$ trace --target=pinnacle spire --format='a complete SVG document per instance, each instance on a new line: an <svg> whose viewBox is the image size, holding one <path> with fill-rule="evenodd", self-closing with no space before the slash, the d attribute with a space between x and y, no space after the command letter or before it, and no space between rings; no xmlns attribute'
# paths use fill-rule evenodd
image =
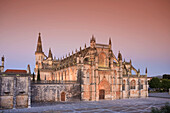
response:
<svg viewBox="0 0 170 113"><path fill-rule="evenodd" d="M109 38L109 45L111 45L111 38Z"/></svg>
<svg viewBox="0 0 170 113"><path fill-rule="evenodd" d="M49 48L49 51L48 58L52 58L53 60L52 51L51 53L51 48Z"/></svg>
<svg viewBox="0 0 170 113"><path fill-rule="evenodd" d="M5 57L4 59L4 54L3 57L2 56L1 61L4 61Z"/></svg>
<svg viewBox="0 0 170 113"><path fill-rule="evenodd" d="M43 53L42 46L41 37L41 33L39 33L38 39L36 52Z"/></svg>
<svg viewBox="0 0 170 113"><path fill-rule="evenodd" d="M138 73L140 73L140 69L138 69Z"/></svg>
<svg viewBox="0 0 170 113"><path fill-rule="evenodd" d="M146 67L145 73L147 73L147 69Z"/></svg>
<svg viewBox="0 0 170 113"><path fill-rule="evenodd" d="M118 56L118 60L122 60L122 56L119 50Z"/></svg>
<svg viewBox="0 0 170 113"><path fill-rule="evenodd" d="M92 41L96 42L93 34L92 37L90 41L91 43Z"/></svg>

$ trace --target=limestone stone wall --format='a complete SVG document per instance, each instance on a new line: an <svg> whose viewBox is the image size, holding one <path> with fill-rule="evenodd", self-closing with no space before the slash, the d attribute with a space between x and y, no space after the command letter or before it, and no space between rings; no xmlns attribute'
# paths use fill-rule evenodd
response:
<svg viewBox="0 0 170 113"><path fill-rule="evenodd" d="M8 109L12 109L13 107L13 96L0 96L0 108L1 108L4 109L2 108Z"/></svg>
<svg viewBox="0 0 170 113"><path fill-rule="evenodd" d="M30 105L30 76L28 75L22 75L10 74L6 75L8 74L2 74L4 75L0 75L0 106L1 109L5 109L18 108L29 107Z"/></svg>
<svg viewBox="0 0 170 113"><path fill-rule="evenodd" d="M80 88L79 84L64 84L64 83L59 84L53 83L55 84L49 83L32 83L31 89L32 93L31 91L32 102L39 102L43 101L48 102L48 101L50 102L59 101L63 101L61 98L61 93L65 93L65 99L64 101L79 101L80 99Z"/></svg>

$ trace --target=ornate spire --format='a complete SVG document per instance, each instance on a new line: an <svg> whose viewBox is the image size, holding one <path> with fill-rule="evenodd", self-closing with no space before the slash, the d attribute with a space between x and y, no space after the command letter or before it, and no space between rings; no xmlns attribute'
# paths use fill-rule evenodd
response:
<svg viewBox="0 0 170 113"><path fill-rule="evenodd" d="M49 48L49 51L48 58L52 58L53 60L52 51L51 53L51 48Z"/></svg>
<svg viewBox="0 0 170 113"><path fill-rule="evenodd" d="M81 50L81 45L80 47L80 52Z"/></svg>
<svg viewBox="0 0 170 113"><path fill-rule="evenodd" d="M86 42L85 44L85 49L86 47Z"/></svg>
<svg viewBox="0 0 170 113"><path fill-rule="evenodd" d="M130 58L130 65L132 63Z"/></svg>
<svg viewBox="0 0 170 113"><path fill-rule="evenodd" d="M39 33L38 39L36 52L41 53L43 53L42 46L41 37L41 33Z"/></svg>

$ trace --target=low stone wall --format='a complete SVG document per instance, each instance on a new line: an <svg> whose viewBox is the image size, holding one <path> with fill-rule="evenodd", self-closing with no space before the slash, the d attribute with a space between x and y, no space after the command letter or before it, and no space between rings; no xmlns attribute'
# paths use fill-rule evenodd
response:
<svg viewBox="0 0 170 113"><path fill-rule="evenodd" d="M16 97L16 104L17 108L23 108L28 107L28 95L19 95L17 96Z"/></svg>
<svg viewBox="0 0 170 113"><path fill-rule="evenodd" d="M5 109L9 109L13 108L13 96L0 96L0 108Z"/></svg>
<svg viewBox="0 0 170 113"><path fill-rule="evenodd" d="M80 99L80 85L78 84L68 84L60 83L62 84L50 83L51 84L47 83L32 83L31 89L32 93L31 91L32 102L43 102L41 101L47 102L64 101L79 101ZM64 95L61 95L62 94Z"/></svg>
<svg viewBox="0 0 170 113"><path fill-rule="evenodd" d="M4 75L0 75L0 109L6 109L19 108L23 108L30 107L30 97L31 99L30 90L30 76L27 74L20 75L12 74L2 74Z"/></svg>

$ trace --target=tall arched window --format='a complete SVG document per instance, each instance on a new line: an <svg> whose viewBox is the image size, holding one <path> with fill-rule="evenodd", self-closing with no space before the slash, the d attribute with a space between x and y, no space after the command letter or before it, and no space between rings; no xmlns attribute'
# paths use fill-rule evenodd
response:
<svg viewBox="0 0 170 113"><path fill-rule="evenodd" d="M136 84L135 80L132 80L130 84L131 88L131 89L135 89Z"/></svg>
<svg viewBox="0 0 170 113"><path fill-rule="evenodd" d="M124 80L123 79L122 90L125 90L125 85L126 81Z"/></svg>
<svg viewBox="0 0 170 113"><path fill-rule="evenodd" d="M105 67L106 65L106 57L105 53L101 53L99 56L99 66L101 67Z"/></svg>
<svg viewBox="0 0 170 113"><path fill-rule="evenodd" d="M144 82L145 81L141 80L140 87L140 89L143 89L143 86Z"/></svg>

